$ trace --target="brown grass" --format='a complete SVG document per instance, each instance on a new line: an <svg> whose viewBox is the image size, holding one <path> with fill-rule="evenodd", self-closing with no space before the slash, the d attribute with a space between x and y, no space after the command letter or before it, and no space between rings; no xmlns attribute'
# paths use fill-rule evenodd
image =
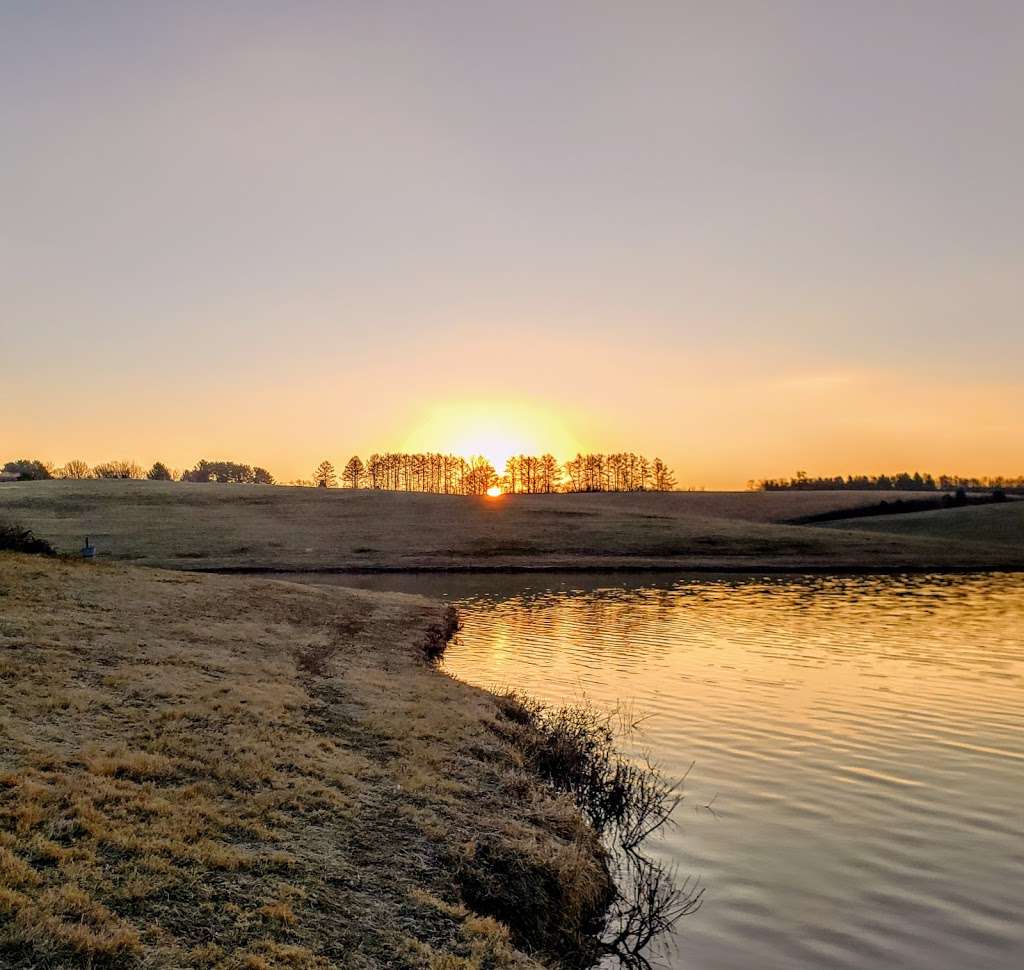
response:
<svg viewBox="0 0 1024 970"><path fill-rule="evenodd" d="M377 968L472 970L553 965L562 940L588 921L608 890L607 862L596 837L570 802L556 795L523 768L521 753L495 730L499 714L493 697L440 674L423 659L451 618L424 599L266 581L52 561L7 554L0 561L0 965L17 970L40 967ZM458 886L503 877L503 870L533 873L528 887L559 929L528 958L522 951L523 927L495 923L463 903Z"/></svg>
<svg viewBox="0 0 1024 970"><path fill-rule="evenodd" d="M86 534L92 536L101 557L176 568L268 567L286 571L332 568L558 568L644 566L713 569L913 567L1024 564L1024 552L972 535L900 532L894 515L877 531L867 519L818 527L786 525L786 520L838 509L877 503L879 493L835 492L597 494L477 498L308 488L231 486L127 481L56 481L0 484L0 517L30 528L64 552L77 552ZM994 517L1012 518L1011 502L990 510ZM886 498L914 497L906 493L887 493Z"/></svg>
<svg viewBox="0 0 1024 970"><path fill-rule="evenodd" d="M979 546L991 550L1008 546L1019 550L1024 548L1024 500L1012 500L1004 503L935 510L913 514L878 516L845 521L843 527L861 533L872 533L928 539L961 545Z"/></svg>

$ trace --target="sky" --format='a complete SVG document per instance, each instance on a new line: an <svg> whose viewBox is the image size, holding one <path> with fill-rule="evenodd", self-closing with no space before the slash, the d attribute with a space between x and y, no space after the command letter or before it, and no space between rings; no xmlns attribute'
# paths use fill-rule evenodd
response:
<svg viewBox="0 0 1024 970"><path fill-rule="evenodd" d="M267 466L280 479L309 478L319 460L396 449L479 451L499 461L510 451L632 450L668 460L683 487L733 488L759 477L915 469L973 474L1024 474L1024 319L1024 4L1017 2L565 2L373 2L14 3L0 5L0 458L164 461L177 467L223 457Z"/></svg>

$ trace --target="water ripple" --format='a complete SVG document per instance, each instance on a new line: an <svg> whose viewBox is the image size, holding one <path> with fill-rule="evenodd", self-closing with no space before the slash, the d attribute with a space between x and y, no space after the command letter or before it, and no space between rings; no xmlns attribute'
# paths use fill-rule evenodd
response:
<svg viewBox="0 0 1024 970"><path fill-rule="evenodd" d="M997 970L1024 965L1024 869L1020 761L1024 760L1024 576L747 578L638 580L619 577L547 577L549 588L535 578L495 577L460 590L460 577L448 577L440 591L459 606L465 626L445 661L450 672L478 684L520 687L550 702L628 703L647 717L627 747L639 756L645 750L679 777L695 761L673 829L657 848L686 872L700 872L709 891L705 908L685 924L660 966L726 970L752 967L941 970Z"/></svg>

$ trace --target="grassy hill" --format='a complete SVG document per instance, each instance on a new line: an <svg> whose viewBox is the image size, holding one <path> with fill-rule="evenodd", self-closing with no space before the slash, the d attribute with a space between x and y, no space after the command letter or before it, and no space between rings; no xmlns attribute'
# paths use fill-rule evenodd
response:
<svg viewBox="0 0 1024 970"><path fill-rule="evenodd" d="M424 599L270 581L47 560L0 552L0 961L9 970L74 967L338 970L493 970L547 966L603 899L609 884L602 848L575 808L523 767L523 755L508 739L497 698L444 676L423 660L449 633L449 615ZM466 904L468 886L486 903L505 892L521 900L502 925Z"/></svg>
<svg viewBox="0 0 1024 970"><path fill-rule="evenodd" d="M841 526L858 532L932 539L959 544L981 545L988 549L1003 547L1024 549L1024 500L1014 500L1003 503L928 511L904 515L878 516L844 521Z"/></svg>
<svg viewBox="0 0 1024 970"><path fill-rule="evenodd" d="M899 529L898 517L888 517L879 528L872 522L846 520L831 527L788 526L786 519L877 502L877 493L834 492L589 494L503 497L495 499L386 492L121 481L59 482L0 484L0 518L26 525L65 552L75 552L89 534L104 558L178 568L274 568L284 570L411 568L591 568L644 567L713 569L886 568L1024 564L1024 552L1001 541L989 544L969 532L953 536ZM987 511L995 524L1018 513L1007 504Z"/></svg>

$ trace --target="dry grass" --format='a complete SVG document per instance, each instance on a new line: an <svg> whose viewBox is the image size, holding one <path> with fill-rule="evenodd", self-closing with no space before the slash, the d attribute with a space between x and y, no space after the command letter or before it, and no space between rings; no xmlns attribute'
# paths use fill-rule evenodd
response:
<svg viewBox="0 0 1024 970"><path fill-rule="evenodd" d="M714 569L965 566L1024 562L1024 552L962 536L900 533L892 516L879 531L846 521L834 528L786 525L785 519L878 502L878 493L835 492L600 494L476 498L305 488L230 486L120 481L57 481L0 484L0 517L27 526L65 552L75 552L89 533L104 557L175 568L260 566L288 571L330 568L557 568L643 566ZM1010 516L1008 503L991 514Z"/></svg>
<svg viewBox="0 0 1024 970"><path fill-rule="evenodd" d="M844 521L843 527L859 532L932 539L948 543L977 545L990 549L1006 546L1024 549L1024 500L1014 500L1003 503L927 511L914 514L880 516Z"/></svg>
<svg viewBox="0 0 1024 970"><path fill-rule="evenodd" d="M563 935L585 920L608 891L607 861L594 834L567 800L554 794L522 767L522 755L493 729L499 716L493 696L445 677L423 659L449 623L441 609L420 598L264 581L54 561L0 554L0 921L0 965L17 970L42 967L357 968L391 967L412 970L489 970L553 965L556 946L523 955L521 927L501 925L464 905L458 889L469 878L502 879L489 860L537 875L529 885Z"/></svg>

